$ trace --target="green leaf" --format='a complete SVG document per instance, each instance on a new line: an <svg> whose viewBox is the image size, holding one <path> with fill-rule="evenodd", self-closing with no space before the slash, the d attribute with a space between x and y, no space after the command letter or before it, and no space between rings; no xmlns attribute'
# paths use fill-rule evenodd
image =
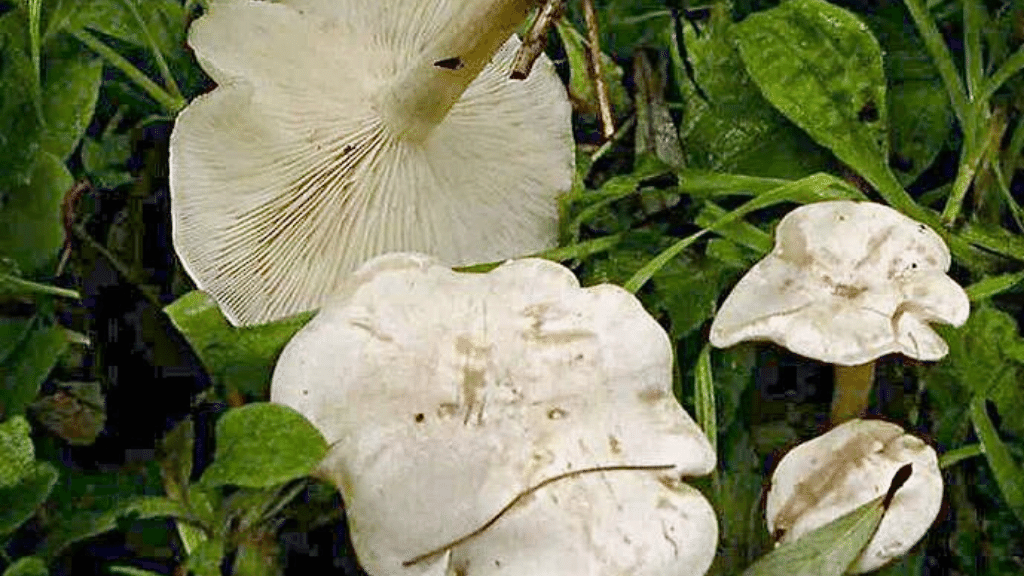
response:
<svg viewBox="0 0 1024 576"><path fill-rule="evenodd" d="M20 482L32 469L35 457L34 449L30 435L30 428L26 419L21 416L15 416L5 421L0 423L0 488L8 488Z"/></svg>
<svg viewBox="0 0 1024 576"><path fill-rule="evenodd" d="M222 576L221 567L225 554L225 544L223 540L219 539L211 539L203 542L190 554L186 563L189 573L198 576Z"/></svg>
<svg viewBox="0 0 1024 576"><path fill-rule="evenodd" d="M52 557L71 544L118 528L120 522L165 517L192 519L192 515L188 508L179 503L163 497L153 496L136 496L123 501L111 510L102 513L86 512L62 519L61 523L55 526L53 532L48 539L44 548L45 555Z"/></svg>
<svg viewBox="0 0 1024 576"><path fill-rule="evenodd" d="M230 325L221 313L213 299L205 293L194 291L183 296L164 309L174 325L186 338L216 384L265 398L268 394L273 367L283 347L300 328L313 316L311 312L265 325L239 328Z"/></svg>
<svg viewBox="0 0 1024 576"><path fill-rule="evenodd" d="M22 414L37 394L40 387L68 345L67 336L62 328L51 326L36 326L15 351L0 366L0 412L6 417Z"/></svg>
<svg viewBox="0 0 1024 576"><path fill-rule="evenodd" d="M644 51L639 50L634 57L634 83L636 87L636 111L637 125L635 131L635 155L639 158L645 155L651 155L673 167L682 168L685 162L677 131L665 99L665 73L660 59L652 63Z"/></svg>
<svg viewBox="0 0 1024 576"><path fill-rule="evenodd" d="M214 461L203 474L201 482L208 486L229 484L254 488L269 487L310 474L326 454L327 444L320 432L301 415L292 409L281 405L266 403L254 403L228 411L217 424Z"/></svg>
<svg viewBox="0 0 1024 576"><path fill-rule="evenodd" d="M131 155L131 140L128 134L108 134L97 140L87 137L83 141L81 156L84 169L96 187L104 189L113 189L124 184L134 181L134 176L127 170L126 165Z"/></svg>
<svg viewBox="0 0 1024 576"><path fill-rule="evenodd" d="M1003 424L1007 430L1020 436L1024 436L1024 396L1024 339L1018 334L1016 322L1011 316L987 304L981 304L972 313L964 326L959 329L936 325L936 329L948 344L951 351L942 362L929 369L925 374L926 388L939 402L936 413L938 422L937 430L942 431L956 426L965 419L963 412L970 397L977 396L993 401L1003 419ZM942 435L939 440L948 443L958 439Z"/></svg>
<svg viewBox="0 0 1024 576"><path fill-rule="evenodd" d="M40 558L36 556L21 557L12 564L4 571L3 576L49 576L49 571L45 562Z"/></svg>
<svg viewBox="0 0 1024 576"><path fill-rule="evenodd" d="M9 357L20 345L29 334L33 327L33 320L28 318L16 318L0 317L0 366L3 366L7 361Z"/></svg>
<svg viewBox="0 0 1024 576"><path fill-rule="evenodd" d="M37 155L26 182L12 185L5 190L0 182L0 253L14 260L20 269L28 275L45 268L56 256L64 240L64 232L59 215L64 194L75 183L60 158L44 151Z"/></svg>
<svg viewBox="0 0 1024 576"><path fill-rule="evenodd" d="M980 301L1002 293L1009 290L1024 280L1024 272L1005 274L986 277L979 281L965 288L966 291L971 301Z"/></svg>
<svg viewBox="0 0 1024 576"><path fill-rule="evenodd" d="M44 150L63 160L67 159L77 146L92 118L98 98L103 66L101 61L82 51L68 49L47 58L43 87L44 92L43 109L47 125L42 131L41 144Z"/></svg>
<svg viewBox="0 0 1024 576"><path fill-rule="evenodd" d="M706 344L701 351L695 369L695 413L698 423L710 442L713 449L717 454L717 446L718 430L716 418L716 405L714 379L710 353L710 344Z"/></svg>
<svg viewBox="0 0 1024 576"><path fill-rule="evenodd" d="M1011 510L1020 522L1024 525L1024 470L1013 459L1008 449L999 436L993 424L987 414L984 397L976 396L971 402L971 421L985 452L986 457L1005 500Z"/></svg>
<svg viewBox="0 0 1024 576"><path fill-rule="evenodd" d="M37 509L45 502L58 478L59 474L55 467L46 462L34 462L30 468L17 484L9 487L0 488L0 535L4 535L12 532L35 514Z"/></svg>
<svg viewBox="0 0 1024 576"><path fill-rule="evenodd" d="M818 146L782 115L771 107L745 69L734 44L737 29L730 19L726 4L713 4L711 18L707 26L699 33L690 26L684 25L684 42L696 82L708 99L703 98L687 75L683 57L679 52L673 25L667 21L663 30L664 44L669 45L683 107L679 136L684 144L687 166L700 169L789 178L799 178L825 168L830 160L828 152Z"/></svg>
<svg viewBox="0 0 1024 576"><path fill-rule="evenodd" d="M138 568L131 566L110 566L108 569L111 574L126 576L164 576L160 573Z"/></svg>
<svg viewBox="0 0 1024 576"><path fill-rule="evenodd" d="M736 42L747 69L765 97L783 114L875 186L886 200L896 208L913 215L920 211L905 192L888 167L887 102L881 52L878 42L864 23L847 11L821 0L791 0L775 8L752 15L737 26Z"/></svg>
<svg viewBox="0 0 1024 576"><path fill-rule="evenodd" d="M143 48L150 48L150 37L160 52L166 56L183 48L185 35L185 15L182 4L177 0L62 0L55 11L60 29L88 28ZM57 29L50 29L48 33L55 33Z"/></svg>
<svg viewBox="0 0 1024 576"><path fill-rule="evenodd" d="M909 16L904 6L898 3L882 8L866 18L882 46L886 75L888 79L888 108L890 125L891 165L900 182L907 186L932 164L943 147L955 120L948 96L939 74L922 42L916 34L908 33L907 24Z"/></svg>
<svg viewBox="0 0 1024 576"><path fill-rule="evenodd" d="M743 572L743 576L842 576L871 540L883 516L882 498L877 498L847 514L790 542L781 545Z"/></svg>

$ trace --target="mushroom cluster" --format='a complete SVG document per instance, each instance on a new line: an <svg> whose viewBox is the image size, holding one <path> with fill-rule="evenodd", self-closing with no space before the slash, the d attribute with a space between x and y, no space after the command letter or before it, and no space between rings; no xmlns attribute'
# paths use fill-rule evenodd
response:
<svg viewBox="0 0 1024 576"><path fill-rule="evenodd" d="M876 532L849 570L852 574L875 570L906 553L925 533L934 521L941 506L943 483L935 451L920 439L905 433L900 426L883 421L853 419L814 439L799 445L785 455L774 472L766 502L766 516L768 527L777 542L782 543L798 540L801 536L885 494L896 471L908 464L912 465L910 477L895 495Z"/></svg>
<svg viewBox="0 0 1024 576"><path fill-rule="evenodd" d="M174 244L183 266L199 287L213 296L233 325L261 323L317 307L360 263L377 254L405 250L428 252L450 265L468 265L532 253L552 246L556 240L557 196L570 188L574 161L568 98L550 62L543 56L526 80L510 80L509 73L519 41L512 34L533 6L534 0L283 0L277 3L249 0L215 0L189 31L189 42L202 66L219 86L194 100L177 118L170 145L170 186Z"/></svg>
<svg viewBox="0 0 1024 576"><path fill-rule="evenodd" d="M271 399L304 413L332 445L320 471L341 490L359 563L371 574L556 575L702 576L716 553L717 530L714 512L700 493L683 482L684 477L708 474L716 460L709 441L671 394L672 350L666 333L629 292L607 284L582 289L569 269L542 259L509 261L487 274L456 273L424 254L390 254L370 260L351 276L334 299L287 345L274 371Z"/></svg>
<svg viewBox="0 0 1024 576"><path fill-rule="evenodd" d="M775 247L765 258L753 266L729 294L713 322L709 339L714 346L725 347L747 340L769 340L807 357L836 365L836 401L832 409L835 424L860 415L865 409L873 373L873 360L893 352L921 360L938 360L948 353L948 346L928 324L934 322L961 326L969 316L969 301L963 289L946 275L951 263L950 251L936 232L884 205L869 202L833 201L804 205L787 214L777 225Z"/></svg>

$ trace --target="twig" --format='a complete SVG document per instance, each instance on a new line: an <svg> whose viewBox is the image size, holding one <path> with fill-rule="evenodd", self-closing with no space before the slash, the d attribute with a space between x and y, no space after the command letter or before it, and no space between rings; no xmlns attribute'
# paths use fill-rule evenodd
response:
<svg viewBox="0 0 1024 576"><path fill-rule="evenodd" d="M611 106L608 88L603 75L603 69L601 61L601 53L598 22L594 0L582 0L585 23L587 29L588 45L588 53L592 78L597 98L603 138L607 139L612 137L616 131Z"/></svg>
<svg viewBox="0 0 1024 576"><path fill-rule="evenodd" d="M510 79L521 80L527 78L530 73L535 62L544 51L548 34L550 30L561 17L564 12L567 0L546 0L525 36L513 62L512 71L510 75Z"/></svg>
<svg viewBox="0 0 1024 576"><path fill-rule="evenodd" d="M441 554L453 548L482 533L493 525L505 514L528 496L546 486L563 479L576 476L592 473L618 471L651 471L672 469L674 465L617 465L613 466L601 466L571 471L548 478L518 494L498 512L478 528L469 533L435 549L402 562L403 567L411 566Z"/></svg>

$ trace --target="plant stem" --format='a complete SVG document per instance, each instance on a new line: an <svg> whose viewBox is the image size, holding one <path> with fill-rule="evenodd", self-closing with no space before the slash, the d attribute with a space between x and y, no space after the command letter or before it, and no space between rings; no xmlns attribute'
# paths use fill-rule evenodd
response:
<svg viewBox="0 0 1024 576"><path fill-rule="evenodd" d="M834 365L835 384L830 419L832 427L866 414L874 379L875 362L872 361L861 365L849 366Z"/></svg>
<svg viewBox="0 0 1024 576"><path fill-rule="evenodd" d="M979 444L972 444L951 450L943 454L939 459L939 466L941 470L952 466L964 460L978 456L983 455L984 451L983 447Z"/></svg>
<svg viewBox="0 0 1024 576"><path fill-rule="evenodd" d="M140 88L171 114L177 114L186 104L184 98L173 96L150 79L121 55L84 29L77 29L69 31L73 36L104 59L107 63L119 70L127 76Z"/></svg>
<svg viewBox="0 0 1024 576"><path fill-rule="evenodd" d="M526 18L535 4L534 0L464 0L464 5L453 20L445 25L440 36L432 43L425 47L421 54L381 96L380 111L385 124L395 136L412 141L422 141L447 115L453 106L498 50ZM409 18L424 17L413 14Z"/></svg>

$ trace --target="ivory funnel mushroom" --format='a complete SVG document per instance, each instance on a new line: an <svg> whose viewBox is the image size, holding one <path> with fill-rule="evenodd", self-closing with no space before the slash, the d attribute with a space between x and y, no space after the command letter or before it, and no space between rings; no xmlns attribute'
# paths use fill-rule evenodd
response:
<svg viewBox="0 0 1024 576"><path fill-rule="evenodd" d="M921 360L938 360L948 353L947 345L928 324L935 322L961 326L969 316L969 301L963 289L946 275L952 261L947 247L936 232L884 205L869 202L833 201L805 205L792 211L778 223L774 249L747 272L725 300L711 327L710 342L722 348L747 340L770 340L800 355L830 363L836 366L836 386L832 414L834 424L861 415L866 409L873 376L873 360L893 352Z"/></svg>
<svg viewBox="0 0 1024 576"><path fill-rule="evenodd" d="M170 144L170 184L174 246L186 270L200 288L213 295L233 325L261 323L317 307L361 262L381 253L405 250L428 252L450 265L465 265L532 253L555 245L558 195L570 188L574 163L568 98L549 61L544 57L525 81L507 78L519 41L511 35L532 6L533 0L286 0L276 3L247 0L216 0L189 31L189 42L203 68L217 82L217 89L194 100L178 117Z"/></svg>
<svg viewBox="0 0 1024 576"><path fill-rule="evenodd" d="M271 399L300 411L321 430L332 447L320 471L341 490L358 559L369 574L558 575L704 575L715 554L718 526L709 503L682 478L710 473L716 460L709 441L671 394L672 352L668 336L633 296L617 286L601 285L583 289L568 269L543 259L509 261L487 274L456 273L423 254L390 254L368 261L284 350L273 375Z"/></svg>
<svg viewBox="0 0 1024 576"><path fill-rule="evenodd" d="M875 534L851 568L850 573L861 573L875 570L906 553L926 532L934 521L941 506L943 483L935 451L920 439L905 433L900 426L884 421L853 419L814 439L799 445L784 456L773 475L766 503L766 517L769 530L779 543L797 540L803 535L885 494L896 471L907 464L911 464L910 478L896 493Z"/></svg>

